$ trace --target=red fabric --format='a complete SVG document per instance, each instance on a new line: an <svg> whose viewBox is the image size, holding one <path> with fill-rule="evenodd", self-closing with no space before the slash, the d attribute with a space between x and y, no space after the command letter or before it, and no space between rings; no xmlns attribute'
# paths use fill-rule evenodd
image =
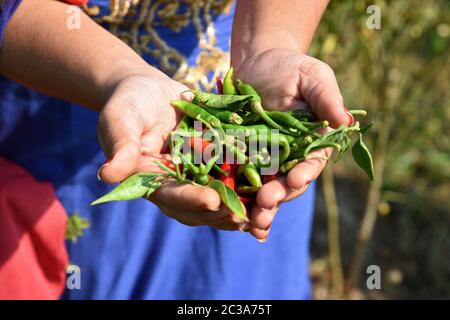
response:
<svg viewBox="0 0 450 320"><path fill-rule="evenodd" d="M61 1L65 2L69 4L76 5L83 5L88 3L90 1L88 0L63 0Z"/></svg>
<svg viewBox="0 0 450 320"><path fill-rule="evenodd" d="M59 298L65 287L66 276L65 269L68 263L68 258L64 242L67 217L65 210L57 198L51 184L47 182L38 182L27 172L17 165L0 157L0 299L55 299Z"/></svg>

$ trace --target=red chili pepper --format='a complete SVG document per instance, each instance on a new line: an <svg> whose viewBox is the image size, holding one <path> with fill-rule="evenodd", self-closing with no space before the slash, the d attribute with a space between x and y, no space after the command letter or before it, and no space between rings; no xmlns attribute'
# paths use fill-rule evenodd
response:
<svg viewBox="0 0 450 320"><path fill-rule="evenodd" d="M175 164L171 161L166 159L162 159L161 162L163 164L169 168L173 170L177 169L176 168Z"/></svg>
<svg viewBox="0 0 450 320"><path fill-rule="evenodd" d="M235 165L226 163L224 163L220 165L221 169L228 173L228 175L220 175L219 178L222 182L233 190L235 190L236 185L235 180L236 169Z"/></svg>
<svg viewBox="0 0 450 320"><path fill-rule="evenodd" d="M211 143L210 142L199 137L191 137L189 141L190 145L191 148L195 150L194 151L202 153Z"/></svg>
<svg viewBox="0 0 450 320"><path fill-rule="evenodd" d="M217 76L216 79L216 83L218 94L221 95L223 94L223 83L220 77Z"/></svg>
<svg viewBox="0 0 450 320"><path fill-rule="evenodd" d="M276 175L262 175L262 180L264 185L265 184L273 180L277 179L278 176Z"/></svg>
<svg viewBox="0 0 450 320"><path fill-rule="evenodd" d="M240 197L241 202L245 205L247 205L251 203L252 199L247 197L240 196L239 199Z"/></svg>

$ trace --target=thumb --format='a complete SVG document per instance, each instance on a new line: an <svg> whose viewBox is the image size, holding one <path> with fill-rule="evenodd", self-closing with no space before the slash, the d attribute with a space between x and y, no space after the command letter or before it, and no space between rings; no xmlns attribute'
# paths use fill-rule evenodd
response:
<svg viewBox="0 0 450 320"><path fill-rule="evenodd" d="M139 165L140 147L135 141L126 141L121 145L113 149L111 156L99 169L98 174L99 179L107 183L117 183L125 179L134 173Z"/></svg>
<svg viewBox="0 0 450 320"><path fill-rule="evenodd" d="M108 116L99 118L98 132L99 140L103 150L110 158L98 169L98 178L107 183L116 183L122 181L132 174L136 172L140 160L141 148L139 130L137 130L137 126L127 125L124 118L113 121L108 121Z"/></svg>
<svg viewBox="0 0 450 320"><path fill-rule="evenodd" d="M311 57L307 57L300 66L300 90L301 96L309 105L320 120L328 120L331 127L336 128L343 124L352 125L354 121L353 117L345 107L342 96L333 71L328 65L321 61Z"/></svg>

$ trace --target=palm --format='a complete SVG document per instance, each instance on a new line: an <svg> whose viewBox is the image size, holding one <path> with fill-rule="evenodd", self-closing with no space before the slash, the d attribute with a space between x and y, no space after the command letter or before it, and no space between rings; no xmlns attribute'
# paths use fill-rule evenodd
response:
<svg viewBox="0 0 450 320"><path fill-rule="evenodd" d="M292 50L278 48L266 51L255 56L236 68L236 76L254 86L262 96L262 101L265 108L276 110L287 110L297 108L311 108L320 120L328 120L333 127L349 122L349 117L345 111L341 94L332 70L328 65L316 59ZM287 201L299 196L305 192L310 182L316 179L327 162L323 158L330 155L330 150L320 150L320 157L302 162L292 169L287 176L281 177L266 184L259 190L251 217L252 223L255 227L251 229L251 233L259 239L267 238L270 226L281 202Z"/></svg>
<svg viewBox="0 0 450 320"><path fill-rule="evenodd" d="M156 158L161 158L170 132L176 126L179 115L170 105L171 100L180 98L181 93L188 89L177 82L169 80L165 82L159 81L143 76L131 78L117 88L105 107L100 116L98 128L98 133L100 144L107 155L111 155L116 148L124 147L120 144L126 144L128 155L123 155L136 162L133 167L140 171L146 169L153 169L152 161Z"/></svg>
<svg viewBox="0 0 450 320"><path fill-rule="evenodd" d="M100 144L107 155L112 157L110 163L100 169L100 176L105 182L116 183L136 172L148 171L153 172L159 169L153 162L156 158L163 158L168 156L166 147L170 133L176 126L181 116L170 104L171 100L182 98L184 92L189 89L183 85L168 78L157 79L144 76L134 76L120 84L114 91L100 116L98 127L98 133ZM242 226L242 221L236 219L226 208L222 208L219 196L215 191L209 188L169 181L161 186L149 197L166 215L188 225L210 225L220 229L235 230Z"/></svg>
<svg viewBox="0 0 450 320"><path fill-rule="evenodd" d="M292 103L300 98L300 94L298 86L300 73L298 71L304 57L296 52L283 49L275 49L263 53L251 59L236 71L236 76L244 81L253 85L262 96L265 108L283 110L292 107Z"/></svg>

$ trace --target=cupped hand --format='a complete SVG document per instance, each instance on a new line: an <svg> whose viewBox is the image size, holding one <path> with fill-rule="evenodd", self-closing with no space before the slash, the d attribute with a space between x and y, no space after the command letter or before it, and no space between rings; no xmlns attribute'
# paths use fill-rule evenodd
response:
<svg viewBox="0 0 450 320"><path fill-rule="evenodd" d="M171 132L175 127L181 116L170 104L171 100L181 98L188 88L183 85L164 76L158 77L143 75L133 75L123 79L113 89L107 102L100 114L97 131L100 144L105 153L109 158L99 170L99 177L103 181L109 183L116 183L121 181L136 172L154 172L160 169L152 162L157 159L168 158L168 141ZM185 184L179 184L174 181L169 181L156 190L148 199L153 202L168 216L190 226L207 225L226 230L248 229L248 225L234 216L222 205L218 194L210 188Z"/></svg>
<svg viewBox="0 0 450 320"><path fill-rule="evenodd" d="M254 86L261 95L264 108L281 111L299 108L301 109L310 108L320 120L328 120L331 127L335 128L342 124L350 124L354 121L350 113L345 109L343 101L333 70L324 62L292 50L278 48L263 52L251 58L236 68L236 77ZM326 165L326 160L331 154L331 149L324 149L316 151L312 159L304 161L298 164L285 176L264 184L258 193L251 214L251 221L252 227L250 231L257 239L267 240L271 225L280 203L294 199L304 193L311 182L317 178Z"/></svg>

